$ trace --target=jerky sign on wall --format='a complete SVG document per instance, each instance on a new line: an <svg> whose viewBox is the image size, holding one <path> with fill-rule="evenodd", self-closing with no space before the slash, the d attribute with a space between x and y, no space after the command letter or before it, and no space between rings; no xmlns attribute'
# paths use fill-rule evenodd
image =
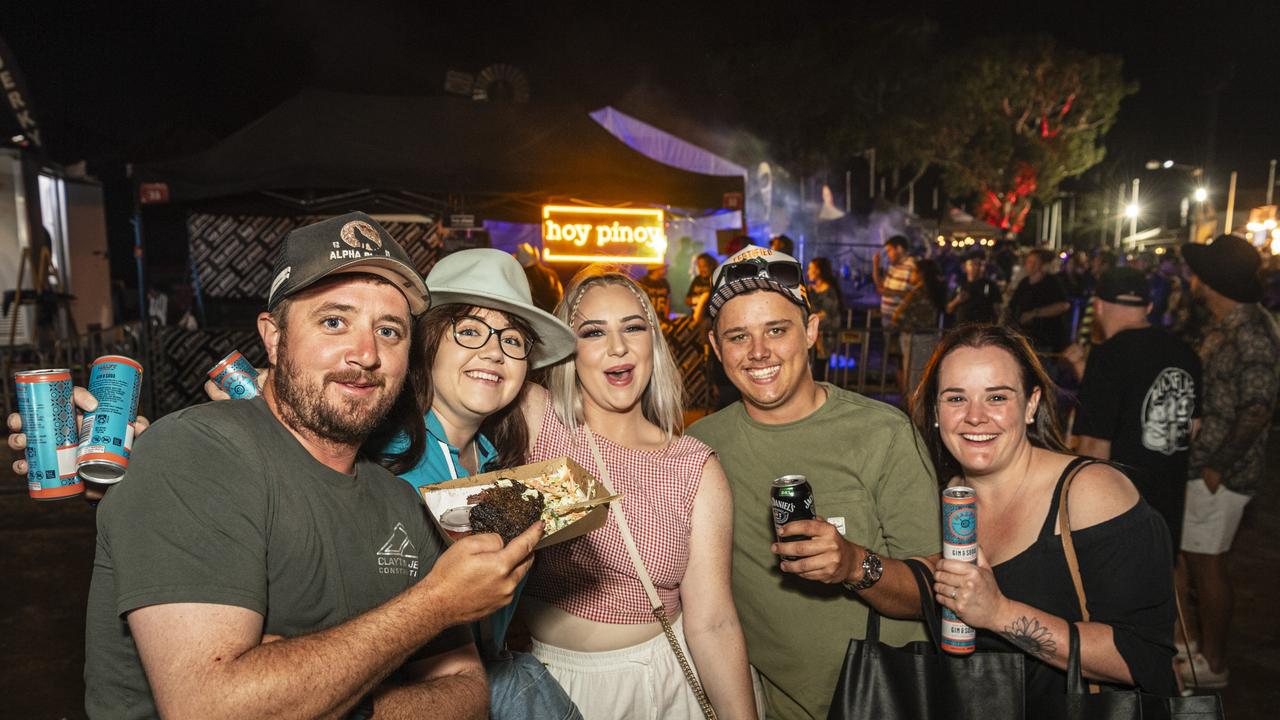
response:
<svg viewBox="0 0 1280 720"><path fill-rule="evenodd" d="M657 265L663 263L667 244L663 209L604 208L577 206L545 205L542 212L543 259L547 262L608 262Z"/></svg>

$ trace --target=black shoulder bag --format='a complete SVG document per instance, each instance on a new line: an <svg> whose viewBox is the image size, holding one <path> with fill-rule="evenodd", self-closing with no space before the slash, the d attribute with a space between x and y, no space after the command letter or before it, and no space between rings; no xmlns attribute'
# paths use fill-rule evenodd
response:
<svg viewBox="0 0 1280 720"><path fill-rule="evenodd" d="M909 643L900 648L879 643L879 615L873 608L869 610L865 640L850 640L827 720L986 720L1024 717L1024 653L975 653L966 657L949 655L940 650L941 626L939 611L932 591L933 576L925 564L907 559L920 593L922 613L930 640Z"/></svg>

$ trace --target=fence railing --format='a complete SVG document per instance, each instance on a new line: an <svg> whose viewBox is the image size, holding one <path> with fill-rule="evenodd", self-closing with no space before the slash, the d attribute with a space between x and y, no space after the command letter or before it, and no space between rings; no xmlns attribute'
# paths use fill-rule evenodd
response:
<svg viewBox="0 0 1280 720"><path fill-rule="evenodd" d="M925 343L907 343L904 348L898 339L902 336L898 331L885 328L878 308L846 310L840 330L836 333L836 343L828 358L825 376L828 381L843 388L881 399L892 404L905 404L905 384L902 378L905 369L913 367L913 351L923 351L923 344L932 349L941 335L940 330L911 334L929 340Z"/></svg>

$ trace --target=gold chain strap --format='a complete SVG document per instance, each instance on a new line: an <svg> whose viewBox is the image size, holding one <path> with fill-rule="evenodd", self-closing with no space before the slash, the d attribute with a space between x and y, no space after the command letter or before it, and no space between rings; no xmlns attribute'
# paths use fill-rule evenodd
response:
<svg viewBox="0 0 1280 720"><path fill-rule="evenodd" d="M705 692L681 648L674 630L667 617L664 607L655 607L652 612L662 625L665 635L675 654L678 662L697 700L706 720L718 720L718 717Z"/></svg>

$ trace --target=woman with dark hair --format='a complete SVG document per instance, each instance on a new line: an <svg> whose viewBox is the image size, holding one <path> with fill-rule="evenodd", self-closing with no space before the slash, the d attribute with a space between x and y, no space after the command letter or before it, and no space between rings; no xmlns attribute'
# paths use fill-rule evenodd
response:
<svg viewBox="0 0 1280 720"><path fill-rule="evenodd" d="M937 601L978 631L978 651L1025 651L1031 658L1024 673L1028 698L1065 693L1070 623L1079 629L1082 674L1109 686L1137 687L1150 694L1174 695L1172 631L1175 613L1168 531L1161 517L1143 501L1130 481L1115 467L1066 454L1055 411L1056 389L1026 339L1009 328L990 325L967 325L947 334L936 348L911 407L912 417L925 439L941 481L948 487L968 486L977 494L978 562L940 560L935 585ZM1061 538L1057 533L1060 513L1067 514L1090 619L1085 622ZM1078 468L1063 507L1060 500L1065 479Z"/></svg>
<svg viewBox="0 0 1280 720"><path fill-rule="evenodd" d="M946 309L946 287L938 265L934 260L923 259L916 262L910 280L911 287L893 315L893 324L901 330L901 347L903 355L903 391L905 404L918 384L938 337L939 329L939 317Z"/></svg>
<svg viewBox="0 0 1280 720"><path fill-rule="evenodd" d="M564 323L534 305L523 269L511 255L495 249L473 249L453 253L438 262L425 279L434 304L415 323L406 388L413 400L411 412L386 424L398 433L382 448L386 466L417 488L462 477L524 464L530 436L522 405L528 371L558 362L575 351L574 334ZM524 584L510 605L472 627L490 682L491 718L580 718L567 695L534 659L505 652L505 637Z"/></svg>
<svg viewBox="0 0 1280 720"><path fill-rule="evenodd" d="M845 305L829 259L825 257L815 257L808 263L807 272L809 283L809 300L814 312L819 318L820 339L815 346L817 362L815 369L815 380L827 380L829 359L836 346L838 333L843 321Z"/></svg>

